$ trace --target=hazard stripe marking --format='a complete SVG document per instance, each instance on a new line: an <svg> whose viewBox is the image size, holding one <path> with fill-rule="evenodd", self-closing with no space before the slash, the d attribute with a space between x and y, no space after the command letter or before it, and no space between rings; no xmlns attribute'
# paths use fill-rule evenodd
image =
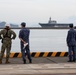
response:
<svg viewBox="0 0 76 75"><path fill-rule="evenodd" d="M67 51L64 55L64 56L68 56L68 52Z"/></svg>
<svg viewBox="0 0 76 75"><path fill-rule="evenodd" d="M51 56L56 56L56 53L58 52L53 52Z"/></svg>
<svg viewBox="0 0 76 75"><path fill-rule="evenodd" d="M13 57L17 57L19 53L15 53Z"/></svg>
<svg viewBox="0 0 76 75"><path fill-rule="evenodd" d="M65 54L65 52L61 53L63 52L61 52L60 56L64 56Z"/></svg>
<svg viewBox="0 0 76 75"><path fill-rule="evenodd" d="M40 52L37 52L35 55L35 57L38 57L40 54Z"/></svg>
<svg viewBox="0 0 76 75"><path fill-rule="evenodd" d="M32 52L30 53L32 57L63 57L68 56L68 52ZM18 57L18 58L22 57L22 53L10 53L10 57L13 58L14 57ZM4 57L6 57L5 54ZM26 53L25 54L26 56Z"/></svg>
<svg viewBox="0 0 76 75"><path fill-rule="evenodd" d="M49 52L45 52L47 53L44 53L43 57L49 56L48 55Z"/></svg>
<svg viewBox="0 0 76 75"><path fill-rule="evenodd" d="M57 52L55 56L60 56L61 52Z"/></svg>

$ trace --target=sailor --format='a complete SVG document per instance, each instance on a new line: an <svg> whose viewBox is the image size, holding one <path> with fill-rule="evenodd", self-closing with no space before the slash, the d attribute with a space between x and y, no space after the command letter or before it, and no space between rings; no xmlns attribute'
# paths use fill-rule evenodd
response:
<svg viewBox="0 0 76 75"><path fill-rule="evenodd" d="M2 64L2 59L4 55L5 50L6 48L6 62L4 63L10 63L9 60L10 53L11 49L12 39L15 39L16 38L16 34L12 29L11 31L10 24L5 24L5 28L4 29L0 31L0 39L2 39L1 43L2 41L2 43L0 57L0 64Z"/></svg>
<svg viewBox="0 0 76 75"><path fill-rule="evenodd" d="M68 32L66 40L68 48L69 60L68 62L75 62L76 60L76 32L73 27L73 24L71 24L69 25L70 29Z"/></svg>
<svg viewBox="0 0 76 75"><path fill-rule="evenodd" d="M20 41L21 47L22 57L23 59L23 63L26 64L26 55L28 56L29 62L30 63L32 63L31 55L30 54L29 41L30 30L26 28L26 24L27 23L23 22L21 24L21 30L19 32L19 38L21 42ZM27 53L25 55L25 53L26 50L26 52Z"/></svg>

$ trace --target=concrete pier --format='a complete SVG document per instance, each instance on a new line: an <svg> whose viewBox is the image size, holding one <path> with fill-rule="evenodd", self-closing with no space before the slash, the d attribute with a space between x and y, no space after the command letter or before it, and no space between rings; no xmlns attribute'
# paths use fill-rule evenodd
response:
<svg viewBox="0 0 76 75"><path fill-rule="evenodd" d="M39 58L32 57L33 62L32 63L31 65L28 60L27 58L27 64L23 64L22 59L23 58L10 58L10 62L12 63L9 64L5 64L5 59L4 57L3 62L4 63L0 64L0 75L76 75L76 62L66 62L68 61L68 57L37 57Z"/></svg>

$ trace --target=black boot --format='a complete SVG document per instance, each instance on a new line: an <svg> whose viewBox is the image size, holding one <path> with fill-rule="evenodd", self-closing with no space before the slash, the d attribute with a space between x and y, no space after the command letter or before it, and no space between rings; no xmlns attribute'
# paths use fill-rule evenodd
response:
<svg viewBox="0 0 76 75"><path fill-rule="evenodd" d="M2 60L0 60L0 64L2 64Z"/></svg>
<svg viewBox="0 0 76 75"><path fill-rule="evenodd" d="M5 63L8 64L10 63L7 59Z"/></svg>
<svg viewBox="0 0 76 75"><path fill-rule="evenodd" d="M29 63L32 63L32 60L29 60Z"/></svg>
<svg viewBox="0 0 76 75"><path fill-rule="evenodd" d="M73 62L75 62L75 60L73 58Z"/></svg>
<svg viewBox="0 0 76 75"><path fill-rule="evenodd" d="M26 60L23 60L24 64L26 64Z"/></svg>

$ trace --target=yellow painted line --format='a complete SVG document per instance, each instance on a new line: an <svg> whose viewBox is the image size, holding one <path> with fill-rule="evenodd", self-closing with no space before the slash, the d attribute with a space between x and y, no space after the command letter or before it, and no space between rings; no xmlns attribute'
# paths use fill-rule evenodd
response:
<svg viewBox="0 0 76 75"><path fill-rule="evenodd" d="M19 58L22 57L22 53L19 53L17 57Z"/></svg>
<svg viewBox="0 0 76 75"><path fill-rule="evenodd" d="M64 56L65 54L65 52L61 52L60 56Z"/></svg>
<svg viewBox="0 0 76 75"><path fill-rule="evenodd" d="M40 53L41 52L36 52L35 56L33 57L39 57Z"/></svg>
<svg viewBox="0 0 76 75"><path fill-rule="evenodd" d="M43 57L47 57L47 56L49 52L44 52L44 53Z"/></svg>
<svg viewBox="0 0 76 75"><path fill-rule="evenodd" d="M53 52L51 56L56 56L57 52Z"/></svg>
<svg viewBox="0 0 76 75"><path fill-rule="evenodd" d="M10 57L13 57L15 53L10 53Z"/></svg>

